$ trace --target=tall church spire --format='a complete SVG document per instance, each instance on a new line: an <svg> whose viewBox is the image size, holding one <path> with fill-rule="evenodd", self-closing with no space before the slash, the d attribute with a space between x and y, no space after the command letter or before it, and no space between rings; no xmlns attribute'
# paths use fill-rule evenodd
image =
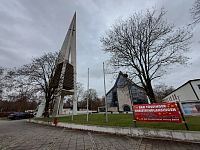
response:
<svg viewBox="0 0 200 150"><path fill-rule="evenodd" d="M76 11L75 13L72 20L70 25L63 43L61 49L59 53L58 60L56 66L56 71L54 76L58 78L55 79L59 79L56 82L58 86L58 91L60 91L58 95L55 100L54 108L53 112L53 116L58 116L56 115L62 114L63 104L64 96L69 95L73 95L73 114L77 115L77 109L76 82Z"/></svg>

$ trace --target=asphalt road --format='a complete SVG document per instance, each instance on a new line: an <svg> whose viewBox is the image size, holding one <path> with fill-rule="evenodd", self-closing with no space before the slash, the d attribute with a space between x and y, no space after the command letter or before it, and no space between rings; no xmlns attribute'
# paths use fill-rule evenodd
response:
<svg viewBox="0 0 200 150"><path fill-rule="evenodd" d="M25 120L11 121L6 121L0 120L0 150L60 150L179 150L177 149L184 150L200 150L200 144L196 144L180 142L168 141L147 139L141 138L132 138L124 136L119 136L106 134L94 133L83 131L79 131L53 127L41 125L25 122Z"/></svg>

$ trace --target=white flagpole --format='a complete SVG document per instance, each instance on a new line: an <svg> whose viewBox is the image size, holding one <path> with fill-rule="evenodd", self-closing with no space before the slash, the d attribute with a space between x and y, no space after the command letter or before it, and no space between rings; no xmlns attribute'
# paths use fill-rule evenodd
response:
<svg viewBox="0 0 200 150"><path fill-rule="evenodd" d="M148 104L151 104L151 102L147 94L147 98Z"/></svg>
<svg viewBox="0 0 200 150"><path fill-rule="evenodd" d="M104 88L105 100L105 104L106 118L106 122L108 122L107 108L107 104L106 93L106 88L105 75L104 62L103 63L103 67L104 81Z"/></svg>
<svg viewBox="0 0 200 150"><path fill-rule="evenodd" d="M88 96L87 99L87 123L88 121L88 105L89 93L89 67L88 69L88 79L87 92L88 92L87 95Z"/></svg>

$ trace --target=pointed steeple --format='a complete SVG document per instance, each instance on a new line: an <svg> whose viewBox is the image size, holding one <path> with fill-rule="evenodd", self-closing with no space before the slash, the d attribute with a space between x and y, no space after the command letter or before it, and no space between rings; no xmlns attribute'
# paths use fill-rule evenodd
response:
<svg viewBox="0 0 200 150"><path fill-rule="evenodd" d="M62 113L63 104L64 96L73 94L73 114L75 115L77 114L77 110L76 85L76 12L75 12L66 35L60 51L59 53L58 60L56 65L56 69L60 67L59 71L55 71L55 72L54 76L57 77L58 75L58 80L56 77L56 82L58 86L58 91L60 91L57 97L56 98L54 106L53 115L55 116Z"/></svg>
<svg viewBox="0 0 200 150"><path fill-rule="evenodd" d="M76 12L75 12L72 20L69 27L68 31L66 35L60 51L58 60L60 61L57 63L60 63L64 61L65 60L69 61L70 53L72 52L72 48L76 48L77 47L73 44L76 44L75 39L76 41ZM73 50L74 52L74 49Z"/></svg>

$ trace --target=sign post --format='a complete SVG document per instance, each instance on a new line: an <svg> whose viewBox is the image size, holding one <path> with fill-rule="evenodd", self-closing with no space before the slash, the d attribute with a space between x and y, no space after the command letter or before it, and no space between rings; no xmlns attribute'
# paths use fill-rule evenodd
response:
<svg viewBox="0 0 200 150"><path fill-rule="evenodd" d="M189 131L189 128L185 120L185 118L180 105L180 102L177 102L177 105L180 111L182 118L183 121L187 131L188 129Z"/></svg>
<svg viewBox="0 0 200 150"><path fill-rule="evenodd" d="M136 124L136 120L134 114L134 109L132 110L133 112L133 127L136 128L137 127Z"/></svg>

